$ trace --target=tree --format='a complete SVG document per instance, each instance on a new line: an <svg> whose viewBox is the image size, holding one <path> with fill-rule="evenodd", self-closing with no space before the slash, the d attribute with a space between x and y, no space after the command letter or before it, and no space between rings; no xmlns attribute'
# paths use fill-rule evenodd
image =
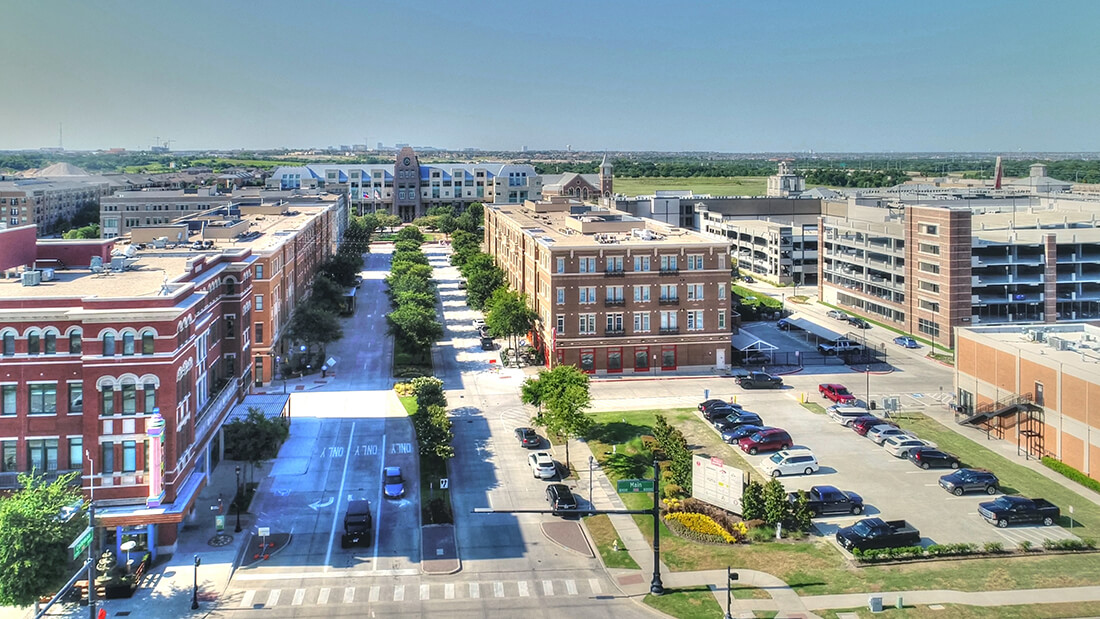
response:
<svg viewBox="0 0 1100 619"><path fill-rule="evenodd" d="M66 581L71 559L67 547L86 526L87 520L78 513L67 519L60 517L66 507L83 502L82 495L74 483L78 474L70 473L48 483L43 476L20 474L18 478L20 489L0 499L0 574L0 604L7 606L26 606L43 596L52 594Z"/></svg>
<svg viewBox="0 0 1100 619"><path fill-rule="evenodd" d="M405 240L411 240L423 243L425 239L423 234L418 227L412 225L403 227L397 234L396 237L396 241Z"/></svg>
<svg viewBox="0 0 1100 619"><path fill-rule="evenodd" d="M809 494L804 490L798 491L798 499L793 508L791 515L791 528L801 531L806 531L811 529L813 513L809 506Z"/></svg>
<svg viewBox="0 0 1100 619"><path fill-rule="evenodd" d="M481 238L475 234L465 230L458 229L453 232L451 238L451 247L455 253L472 252L476 252L480 250Z"/></svg>
<svg viewBox="0 0 1100 619"><path fill-rule="evenodd" d="M428 279L420 276L416 269L420 268L425 269L430 273L430 268L423 265L413 265L406 273L400 274L395 277L392 273L387 277L386 282L388 286L390 296L394 297L402 292L408 291L424 293L434 295L435 291L434 284Z"/></svg>
<svg viewBox="0 0 1100 619"><path fill-rule="evenodd" d="M320 345L322 357L324 357L325 346L342 338L343 334L338 318L334 314L330 313L310 302L299 306L292 316L289 327L292 338L297 341L305 343L310 348L315 345Z"/></svg>
<svg viewBox="0 0 1100 619"><path fill-rule="evenodd" d="M364 262L361 254L348 251L340 251L331 257L322 265L320 270L342 286L349 287L355 285L355 278L363 268Z"/></svg>
<svg viewBox="0 0 1100 619"><path fill-rule="evenodd" d="M268 418L260 408L250 407L244 420L238 419L224 425L224 441L226 457L230 459L244 461L253 469L262 462L276 457L281 446L289 436L289 425L283 417Z"/></svg>
<svg viewBox="0 0 1100 619"><path fill-rule="evenodd" d="M408 304L400 306L386 316L390 334L407 342L413 343L422 348L426 348L443 336L443 327L436 318L435 308L427 308L417 305Z"/></svg>
<svg viewBox="0 0 1100 619"><path fill-rule="evenodd" d="M744 487L742 499L742 516L744 520L763 520L765 515L764 505L763 486L756 480L750 482Z"/></svg>
<svg viewBox="0 0 1100 619"><path fill-rule="evenodd" d="M401 217L385 212L378 212L376 215L379 227L386 229L391 229L401 224Z"/></svg>
<svg viewBox="0 0 1100 619"><path fill-rule="evenodd" d="M380 220L379 216L373 213L368 213L358 218L359 223L360 222L368 236L372 236L380 227Z"/></svg>
<svg viewBox="0 0 1100 619"><path fill-rule="evenodd" d="M494 291L504 285L504 274L494 263L492 257L487 254L477 253L469 258L460 270L467 279L467 297L469 305L475 309L481 309Z"/></svg>
<svg viewBox="0 0 1100 619"><path fill-rule="evenodd" d="M412 261L400 261L391 265L390 274L386 277L386 282L392 289L395 282L406 276L411 276L419 280L426 282L430 280L433 272L431 266Z"/></svg>
<svg viewBox="0 0 1100 619"><path fill-rule="evenodd" d="M64 239L98 239L100 235L100 229L99 224L91 224L86 226L67 230L61 234Z"/></svg>
<svg viewBox="0 0 1100 619"><path fill-rule="evenodd" d="M345 289L339 284L326 274L320 273L315 278L312 284L311 289L310 301L317 307L327 312L337 314L343 309L344 301Z"/></svg>
<svg viewBox="0 0 1100 619"><path fill-rule="evenodd" d="M394 303L398 306L411 305L427 309L434 310L436 302L435 296L428 293L405 290L394 295Z"/></svg>
<svg viewBox="0 0 1100 619"><path fill-rule="evenodd" d="M413 422L421 455L446 459L454 456L452 423L443 406L434 405L425 410L414 415Z"/></svg>
<svg viewBox="0 0 1100 619"><path fill-rule="evenodd" d="M498 287L492 294L486 305L488 309L485 320L491 334L495 337L505 337L512 343L512 349L516 357L516 366L520 365L518 338L529 333L534 326L538 315L528 306L526 295L511 291L504 287Z"/></svg>
<svg viewBox="0 0 1100 619"><path fill-rule="evenodd" d="M411 384L413 389L413 394L416 399L418 411L425 411L432 406L437 406L446 407L447 403L446 396L443 387L443 381L435 377L418 377L411 380Z"/></svg>
<svg viewBox="0 0 1100 619"><path fill-rule="evenodd" d="M544 407L536 417L535 424L546 427L547 431L564 437L566 450L566 467L569 468L569 439L584 435L592 425L592 420L585 412L590 405L589 377L574 366L568 365L561 365L550 370L542 372L536 380L538 385L529 387L533 392L537 393Z"/></svg>
<svg viewBox="0 0 1100 619"><path fill-rule="evenodd" d="M437 217L435 223L435 227L440 231L448 235L454 232L458 227L457 219L453 215L445 214Z"/></svg>
<svg viewBox="0 0 1100 619"><path fill-rule="evenodd" d="M779 523L788 523L791 518L791 506L787 497L787 492L782 483L777 479L772 479L763 485L764 521L769 525L774 526Z"/></svg>

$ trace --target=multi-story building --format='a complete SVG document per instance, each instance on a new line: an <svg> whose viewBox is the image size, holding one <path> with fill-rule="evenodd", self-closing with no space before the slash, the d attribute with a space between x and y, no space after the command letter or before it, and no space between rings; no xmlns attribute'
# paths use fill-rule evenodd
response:
<svg viewBox="0 0 1100 619"><path fill-rule="evenodd" d="M1019 452L1031 456L1052 456L1100 481L1100 328L1094 323L1019 323L962 328L956 329L956 405L959 421L988 429L990 435L1015 443Z"/></svg>
<svg viewBox="0 0 1100 619"><path fill-rule="evenodd" d="M109 191L109 183L86 180L21 179L0 181L0 229L33 225L44 234L58 232L58 226L65 220L73 217L78 211L89 203L93 204Z"/></svg>
<svg viewBox="0 0 1100 619"><path fill-rule="evenodd" d="M566 173L561 174L543 175L542 195L548 197L563 196L584 201L593 200L599 198L610 199L613 194L613 165L607 159L605 154L599 168L598 174Z"/></svg>
<svg viewBox="0 0 1100 619"><path fill-rule="evenodd" d="M433 206L454 206L460 213L469 203L478 202L521 203L528 199L537 200L542 197L542 181L532 165L500 163L439 164L421 164L414 150L405 146L398 152L395 164L312 164L304 166L277 168L267 180L267 187L279 189L320 189L347 194L350 206L359 214L383 211L399 215L405 223L424 215Z"/></svg>
<svg viewBox="0 0 1100 619"><path fill-rule="evenodd" d="M730 244L730 251L736 267L744 273L780 285L817 285L818 233L817 229L819 216L815 214L793 215L788 217L774 216L763 218L740 215L726 215L721 212L704 208L699 210L700 222L703 232L716 238L726 238ZM815 200L791 201L793 205L810 207L806 210L820 209L819 201Z"/></svg>
<svg viewBox="0 0 1100 619"><path fill-rule="evenodd" d="M728 242L712 240L694 232L614 210L594 209L570 198L561 197L541 202L529 201L521 205L488 205L486 210L485 239L487 250L505 272L509 286L527 295L538 318L533 343L545 352L547 365L572 364L589 373L652 373L688 367L726 368L732 332L729 292Z"/></svg>
<svg viewBox="0 0 1100 619"><path fill-rule="evenodd" d="M100 198L100 214L101 238L108 239L129 234L132 229L137 227L167 224L181 217L221 206L227 206L233 201L231 196L219 194L215 188L197 188L181 190L154 190L115 192L114 194Z"/></svg>
<svg viewBox="0 0 1100 619"><path fill-rule="evenodd" d="M767 191L766 195L769 197L796 197L805 191L805 178L793 171L789 162L785 161L780 161L778 165L778 173L767 178Z"/></svg>

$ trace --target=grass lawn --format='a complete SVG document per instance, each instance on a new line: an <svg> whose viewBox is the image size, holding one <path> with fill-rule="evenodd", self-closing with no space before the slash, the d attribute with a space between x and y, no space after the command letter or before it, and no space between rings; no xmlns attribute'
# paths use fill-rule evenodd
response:
<svg viewBox="0 0 1100 619"><path fill-rule="evenodd" d="M704 586L681 588L667 588L662 596L647 595L643 601L649 606L668 615L681 619L719 619L724 616L724 609L718 604L709 588Z"/></svg>
<svg viewBox="0 0 1100 619"><path fill-rule="evenodd" d="M821 405L815 402L808 401L800 403L801 406L812 412L816 414L825 414L826 412L825 408Z"/></svg>
<svg viewBox="0 0 1100 619"><path fill-rule="evenodd" d="M411 395L409 396L398 396L399 400L409 416L415 415L417 409L416 396Z"/></svg>
<svg viewBox="0 0 1100 619"><path fill-rule="evenodd" d="M782 302L779 300L736 284L731 284L731 292L741 298L741 303L745 305L762 305L769 308L778 310L782 308Z"/></svg>
<svg viewBox="0 0 1100 619"><path fill-rule="evenodd" d="M872 325L891 331L900 335L906 335L911 337L917 341L926 345L932 346L933 351L937 350L944 351L941 353L933 353L928 356L938 355L944 362L953 363L953 354L950 350L950 348L939 343L934 343L919 334L910 334L898 328L878 321L861 314L860 317ZM824 302L819 301L820 304L832 309L840 310L850 314L854 313L850 309L841 307Z"/></svg>
<svg viewBox="0 0 1100 619"><path fill-rule="evenodd" d="M1074 508L1074 533L1080 537L1100 538L1100 507L1039 473L1016 463L957 433L924 415L913 414L896 421L903 428L910 429L920 437L933 441L941 448L958 455L967 467L986 468L996 473L1001 482L1002 490L1007 493L1047 499L1061 508L1062 514L1059 525L1068 527L1070 523L1068 509L1071 504Z"/></svg>
<svg viewBox="0 0 1100 619"><path fill-rule="evenodd" d="M816 613L827 619L836 619L839 613L856 613L860 618L897 619L924 619L928 618L945 619L1051 619L1066 617L1090 617L1100 616L1100 602L1084 602L1082 603L1059 603L987 607L951 604L944 604L942 610L933 610L924 605L907 606L899 610L891 606L885 607L882 613L871 613L866 607L821 611ZM892 600L884 600L884 605Z"/></svg>
<svg viewBox="0 0 1100 619"><path fill-rule="evenodd" d="M636 569L641 569L625 549L625 546L619 538L609 516L602 514L583 518L596 546L605 566L609 568ZM619 550L614 550L614 542L619 541Z"/></svg>
<svg viewBox="0 0 1100 619"><path fill-rule="evenodd" d="M707 194L717 196L734 196L738 195L757 196L765 196L767 185L766 177L737 176L733 177L641 177L633 178L615 177L614 182L614 191L628 196L645 195L652 195L658 190L690 190L696 194Z"/></svg>

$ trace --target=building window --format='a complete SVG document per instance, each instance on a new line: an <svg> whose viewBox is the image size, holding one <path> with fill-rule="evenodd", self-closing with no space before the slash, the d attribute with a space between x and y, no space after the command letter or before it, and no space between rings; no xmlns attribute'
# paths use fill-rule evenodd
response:
<svg viewBox="0 0 1100 619"><path fill-rule="evenodd" d="M934 274L940 274L940 269L938 264L931 263L925 262L919 262L919 270L923 272Z"/></svg>
<svg viewBox="0 0 1100 619"><path fill-rule="evenodd" d="M932 312L937 313L939 312L940 304L937 302L933 302L922 299L921 298L918 302L920 309L926 310Z"/></svg>
<svg viewBox="0 0 1100 619"><path fill-rule="evenodd" d="M918 322L918 331L922 333L930 336L934 339L940 336L940 329L939 324L919 317Z"/></svg>
<svg viewBox="0 0 1100 619"><path fill-rule="evenodd" d="M115 335L107 333L102 336L103 352L103 356L115 356Z"/></svg>
<svg viewBox="0 0 1100 619"><path fill-rule="evenodd" d="M255 279L264 279L264 267L261 263L255 266L255 276L254 274Z"/></svg>
<svg viewBox="0 0 1100 619"><path fill-rule="evenodd" d="M675 311L662 311L660 314L660 328L662 331L669 330L674 330L678 328L677 321L677 317L678 313Z"/></svg>
<svg viewBox="0 0 1100 619"><path fill-rule="evenodd" d="M49 331L44 334L43 340L44 346L44 353L48 355L56 354L56 346L57 334L51 331Z"/></svg>
<svg viewBox="0 0 1100 619"><path fill-rule="evenodd" d="M939 284L934 283L922 280L918 281L918 286L921 290L933 293L938 294L940 289Z"/></svg>
<svg viewBox="0 0 1100 619"><path fill-rule="evenodd" d="M935 255L939 255L940 251L940 247L936 244L924 243L922 242L918 244L918 248L920 252Z"/></svg>
<svg viewBox="0 0 1100 619"><path fill-rule="evenodd" d="M1043 383L1036 381L1034 384L1034 402L1039 406L1045 406L1044 386Z"/></svg>
<svg viewBox="0 0 1100 619"><path fill-rule="evenodd" d="M78 331L74 331L69 336L69 354L82 354L82 332Z"/></svg>
<svg viewBox="0 0 1100 619"><path fill-rule="evenodd" d="M718 330L726 330L726 315L725 311L718 311Z"/></svg>
<svg viewBox="0 0 1100 619"><path fill-rule="evenodd" d="M114 443L103 443L101 446L101 451L100 474L112 474L114 471Z"/></svg>
<svg viewBox="0 0 1100 619"><path fill-rule="evenodd" d="M136 441L123 441L122 446L123 455L122 470L124 472L135 472L137 463L136 456Z"/></svg>
<svg viewBox="0 0 1100 619"><path fill-rule="evenodd" d="M701 270L705 267L703 265L704 261L702 255L687 255L688 262L687 266L688 270Z"/></svg>
<svg viewBox="0 0 1100 619"><path fill-rule="evenodd" d="M633 287L634 295L634 302L649 302L651 298L650 285L636 285Z"/></svg>
<svg viewBox="0 0 1100 619"><path fill-rule="evenodd" d="M254 307L256 311L263 311L264 307L263 306L264 299L263 295L254 295Z"/></svg>
<svg viewBox="0 0 1100 619"><path fill-rule="evenodd" d="M114 415L114 393L113 389L106 389L101 392L101 415Z"/></svg>
<svg viewBox="0 0 1100 619"><path fill-rule="evenodd" d="M718 259L718 269L720 270L724 270L725 268L725 261L726 257L725 254L719 254Z"/></svg>
<svg viewBox="0 0 1100 619"><path fill-rule="evenodd" d="M669 256L665 255L660 257L660 271L676 271L678 267L677 266L677 257L674 255Z"/></svg>
<svg viewBox="0 0 1100 619"><path fill-rule="evenodd" d="M930 224L919 224L919 231L923 234L934 236L938 235L938 226Z"/></svg>
<svg viewBox="0 0 1100 619"><path fill-rule="evenodd" d="M583 257L579 259L579 272L584 273L596 273L596 257Z"/></svg>
<svg viewBox="0 0 1100 619"><path fill-rule="evenodd" d="M254 323L254 329L255 333L254 335L254 339L257 344L263 344L263 323L259 322Z"/></svg>
<svg viewBox="0 0 1100 619"><path fill-rule="evenodd" d="M82 383L68 383L68 389L69 413L76 413L83 412L83 387Z"/></svg>
<svg viewBox="0 0 1100 619"><path fill-rule="evenodd" d="M592 334L596 334L596 316L593 312L589 314L579 314L579 333L583 335Z"/></svg>
<svg viewBox="0 0 1100 619"><path fill-rule="evenodd" d="M556 288L557 305L563 305L565 302L565 288Z"/></svg>
<svg viewBox="0 0 1100 619"><path fill-rule="evenodd" d="M637 348L635 351L635 356L634 367L635 371L645 371L649 369L648 348Z"/></svg>
<svg viewBox="0 0 1100 619"><path fill-rule="evenodd" d="M591 349L582 349L580 352L580 369L586 373L590 373L594 372L594 351Z"/></svg>
<svg viewBox="0 0 1100 619"><path fill-rule="evenodd" d="M57 471L58 467L57 457L58 445L58 439L32 439L27 441L29 468L35 472L52 472Z"/></svg>
<svg viewBox="0 0 1100 619"><path fill-rule="evenodd" d="M135 338L133 333L125 333L123 336L123 356L131 356L135 354Z"/></svg>
<svg viewBox="0 0 1100 619"><path fill-rule="evenodd" d="M633 333L646 333L650 331L650 316L649 312L636 312L633 316Z"/></svg>
<svg viewBox="0 0 1100 619"><path fill-rule="evenodd" d="M634 271L641 272L646 272L650 271L650 256L634 256Z"/></svg>
<svg viewBox="0 0 1100 619"><path fill-rule="evenodd" d="M121 389L122 397L122 414L132 414L136 413L136 384L124 384Z"/></svg>
<svg viewBox="0 0 1100 619"><path fill-rule="evenodd" d="M156 386L152 383L145 383L143 386L143 412L151 415L156 407Z"/></svg>
<svg viewBox="0 0 1100 619"><path fill-rule="evenodd" d="M556 335L564 335L565 331L565 315L556 315Z"/></svg>
<svg viewBox="0 0 1100 619"><path fill-rule="evenodd" d="M687 313L687 329L690 331L700 331L704 329L703 310L689 310Z"/></svg>
<svg viewBox="0 0 1100 619"><path fill-rule="evenodd" d="M614 303L621 303L624 301L623 286L610 286L606 288L606 301Z"/></svg>
<svg viewBox="0 0 1100 619"><path fill-rule="evenodd" d="M2 385L0 388L0 415L9 416L14 416L17 411L17 385Z"/></svg>
<svg viewBox="0 0 1100 619"><path fill-rule="evenodd" d="M578 289L579 293L579 304L591 304L596 302L596 287L581 287Z"/></svg>
<svg viewBox="0 0 1100 619"><path fill-rule="evenodd" d="M661 360L662 364L662 369L667 370L676 369L676 346L664 346L662 349L662 356Z"/></svg>
<svg viewBox="0 0 1100 619"><path fill-rule="evenodd" d="M5 472L17 472L17 442L13 440L0 441L0 471Z"/></svg>
<svg viewBox="0 0 1100 619"><path fill-rule="evenodd" d="M620 333L624 331L623 313L610 313L606 315L606 332L615 332Z"/></svg>
<svg viewBox="0 0 1100 619"><path fill-rule="evenodd" d="M225 322L225 335L226 339L236 339L236 326L235 328L236 316L226 316L224 320Z"/></svg>
<svg viewBox="0 0 1100 619"><path fill-rule="evenodd" d="M556 259L556 273L565 273L565 259L561 257Z"/></svg>
<svg viewBox="0 0 1100 619"><path fill-rule="evenodd" d="M699 301L704 299L704 284L687 284L687 299L690 301Z"/></svg>
<svg viewBox="0 0 1100 619"><path fill-rule="evenodd" d="M624 270L623 265L623 256L615 256L613 257L608 257L606 260L606 271L611 272L621 272Z"/></svg>
<svg viewBox="0 0 1100 619"><path fill-rule="evenodd" d="M56 384L36 384L29 386L29 410L30 414L56 414Z"/></svg>
<svg viewBox="0 0 1100 619"><path fill-rule="evenodd" d="M607 368L608 372L621 372L622 368L622 353L620 348L607 349Z"/></svg>
<svg viewBox="0 0 1100 619"><path fill-rule="evenodd" d="M3 356L13 356L15 353L15 335L10 332L3 334Z"/></svg>
<svg viewBox="0 0 1100 619"><path fill-rule="evenodd" d="M152 332L147 331L142 334L142 355L150 355L154 354L155 349L154 336Z"/></svg>
<svg viewBox="0 0 1100 619"><path fill-rule="evenodd" d="M82 437L71 437L68 439L69 453L68 468L74 470L78 470L82 468L83 450L83 442Z"/></svg>
<svg viewBox="0 0 1100 619"><path fill-rule="evenodd" d="M32 332L28 335L27 339L28 355L38 355L40 352L40 335L36 332Z"/></svg>
<svg viewBox="0 0 1100 619"><path fill-rule="evenodd" d="M674 302L678 301L678 292L676 284L664 284L660 286L660 293L659 302Z"/></svg>
<svg viewBox="0 0 1100 619"><path fill-rule="evenodd" d="M726 300L726 283L718 283L718 300Z"/></svg>

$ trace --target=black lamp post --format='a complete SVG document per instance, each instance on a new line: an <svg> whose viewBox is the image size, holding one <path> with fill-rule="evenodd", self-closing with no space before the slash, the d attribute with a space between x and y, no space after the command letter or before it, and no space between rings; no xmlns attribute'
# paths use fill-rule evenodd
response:
<svg viewBox="0 0 1100 619"><path fill-rule="evenodd" d="M191 610L197 610L199 606L197 595L197 572L198 568L201 563L201 558L197 553L194 557L194 571L193 596L191 606Z"/></svg>
<svg viewBox="0 0 1100 619"><path fill-rule="evenodd" d="M727 567L727 603L725 619L732 619L731 609L732 589L732 583L738 581L739 577L738 573L732 571L731 567Z"/></svg>
<svg viewBox="0 0 1100 619"><path fill-rule="evenodd" d="M236 495L235 499L236 511L236 523L235 532L239 533L242 531L240 518L241 506L241 493L240 476L241 470L240 465L236 465L235 469L236 477Z"/></svg>

